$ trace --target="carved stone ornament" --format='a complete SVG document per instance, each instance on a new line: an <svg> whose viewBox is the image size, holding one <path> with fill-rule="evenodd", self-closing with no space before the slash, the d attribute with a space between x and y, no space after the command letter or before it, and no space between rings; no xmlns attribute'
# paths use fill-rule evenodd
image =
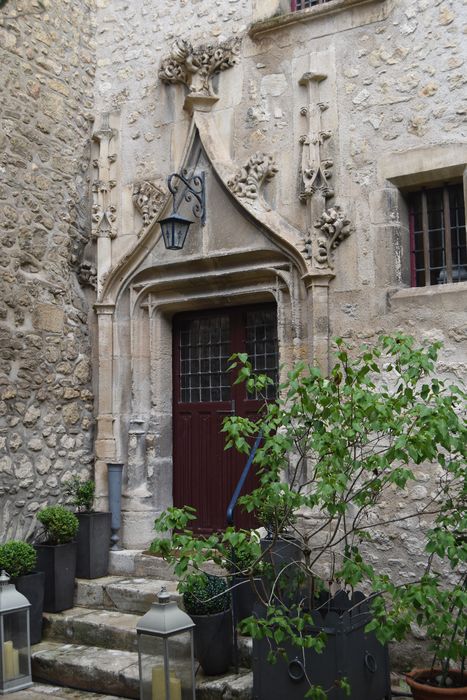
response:
<svg viewBox="0 0 467 700"><path fill-rule="evenodd" d="M178 39L173 46L170 55L162 61L159 71L159 78L166 83L181 83L187 86L191 93L208 96L215 95L211 82L214 75L229 68L238 62L240 43L240 38L233 38L218 44L204 44L195 48L187 41L183 39Z"/></svg>
<svg viewBox="0 0 467 700"><path fill-rule="evenodd" d="M323 114L329 108L329 104L321 99L320 92L320 84L328 78L324 73L311 71L304 74L299 81L300 85L308 88L309 104L301 108L300 113L308 122L308 132L299 138L302 150L300 169L300 190L299 195L300 201L305 202L318 191L325 200L334 196L334 191L329 182L332 175L333 160L322 152L326 149L325 144L332 136L332 131L323 128Z"/></svg>
<svg viewBox="0 0 467 700"><path fill-rule="evenodd" d="M161 208L165 198L165 194L163 190L153 183L148 181L140 182L133 185L132 200L135 207L141 215L143 220L143 226L146 227L157 215Z"/></svg>
<svg viewBox="0 0 467 700"><path fill-rule="evenodd" d="M272 156L262 153L257 153L250 157L250 158L245 166L240 169L232 179L227 182L228 186L235 195L240 198L246 198L252 200L257 200L259 196L261 187L266 183L271 180L278 171L278 168Z"/></svg>
<svg viewBox="0 0 467 700"><path fill-rule="evenodd" d="M99 204L94 204L92 208L92 237L95 238L107 237L111 239L116 238L116 231L114 225L116 221L116 206L111 205L103 212Z"/></svg>
<svg viewBox="0 0 467 700"><path fill-rule="evenodd" d="M314 226L322 233L318 236L317 245L318 249L314 256L316 263L323 266L333 267L332 260L332 251L336 249L340 244L344 240L351 234L351 223L339 206L335 206L324 211Z"/></svg>
<svg viewBox="0 0 467 700"><path fill-rule="evenodd" d="M95 266L94 267L90 261L84 261L81 265L79 269L78 274L79 283L83 286L89 286L96 291L97 285L97 272Z"/></svg>

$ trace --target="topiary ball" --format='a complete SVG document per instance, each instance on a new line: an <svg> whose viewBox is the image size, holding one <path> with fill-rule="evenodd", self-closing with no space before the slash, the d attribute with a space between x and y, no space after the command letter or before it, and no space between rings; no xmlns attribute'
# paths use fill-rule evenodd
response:
<svg viewBox="0 0 467 700"><path fill-rule="evenodd" d="M224 578L203 573L190 575L183 587L183 601L186 613L190 615L205 615L216 614L229 609L230 605L230 596L227 583Z"/></svg>
<svg viewBox="0 0 467 700"><path fill-rule="evenodd" d="M63 506L58 505L46 507L37 513L37 518L44 526L47 544L63 544L72 541L78 531L79 523L77 517Z"/></svg>
<svg viewBox="0 0 467 700"><path fill-rule="evenodd" d="M5 570L12 579L17 577L28 574L34 571L36 566L37 555L33 546L23 541L11 540L0 546L0 570Z"/></svg>

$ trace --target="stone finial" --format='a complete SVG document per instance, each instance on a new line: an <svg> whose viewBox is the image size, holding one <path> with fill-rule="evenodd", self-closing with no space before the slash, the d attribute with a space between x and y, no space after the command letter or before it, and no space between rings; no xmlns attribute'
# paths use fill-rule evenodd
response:
<svg viewBox="0 0 467 700"><path fill-rule="evenodd" d="M147 226L158 214L164 201L165 195L164 191L159 187L153 183L148 181L139 182L134 184L132 194L132 200L135 207L141 215L143 220L143 227Z"/></svg>
<svg viewBox="0 0 467 700"><path fill-rule="evenodd" d="M245 166L240 169L232 179L227 182L228 186L237 197L255 200L259 197L261 187L267 182L271 180L278 171L278 168L272 156L262 153L257 153L250 157Z"/></svg>
<svg viewBox="0 0 467 700"><path fill-rule="evenodd" d="M218 44L204 44L195 48L187 41L183 39L178 39L173 46L170 55L163 60L159 69L159 78L166 83L181 83L187 86L191 93L207 96L215 95L211 81L213 76L237 63L240 45L240 38L233 38Z"/></svg>
<svg viewBox="0 0 467 700"><path fill-rule="evenodd" d="M327 266L333 269L332 258L332 251L338 247L342 241L350 235L351 231L351 223L340 207L336 206L325 210L315 224L315 228L320 230L322 235L319 236L317 241L318 249L314 257L318 265Z"/></svg>

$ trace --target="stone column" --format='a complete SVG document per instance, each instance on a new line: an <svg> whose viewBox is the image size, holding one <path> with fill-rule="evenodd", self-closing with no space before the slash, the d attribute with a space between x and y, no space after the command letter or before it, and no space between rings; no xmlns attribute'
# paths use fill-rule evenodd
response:
<svg viewBox="0 0 467 700"><path fill-rule="evenodd" d="M97 303L95 307L98 324L98 359L97 364L98 378L97 401L97 432L95 444L96 458L95 470L96 490L96 496L99 508L107 508L107 462L116 460L116 448L113 427L114 420L112 395L113 387L113 317L115 305Z"/></svg>
<svg viewBox="0 0 467 700"><path fill-rule="evenodd" d="M330 371L330 334L329 311L329 284L335 275L331 273L323 273L317 272L308 274L304 279L308 295L308 321L309 335L311 347L311 361L313 365L317 365L325 375Z"/></svg>

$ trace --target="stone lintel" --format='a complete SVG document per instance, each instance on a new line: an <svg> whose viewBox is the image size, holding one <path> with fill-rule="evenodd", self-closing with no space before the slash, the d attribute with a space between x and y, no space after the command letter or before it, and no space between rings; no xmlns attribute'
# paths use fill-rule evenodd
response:
<svg viewBox="0 0 467 700"><path fill-rule="evenodd" d="M398 187L418 186L428 183L436 184L437 179L441 181L454 178L462 178L467 162L467 143L449 143L420 147L386 154L379 159L378 169L381 179L388 180Z"/></svg>

